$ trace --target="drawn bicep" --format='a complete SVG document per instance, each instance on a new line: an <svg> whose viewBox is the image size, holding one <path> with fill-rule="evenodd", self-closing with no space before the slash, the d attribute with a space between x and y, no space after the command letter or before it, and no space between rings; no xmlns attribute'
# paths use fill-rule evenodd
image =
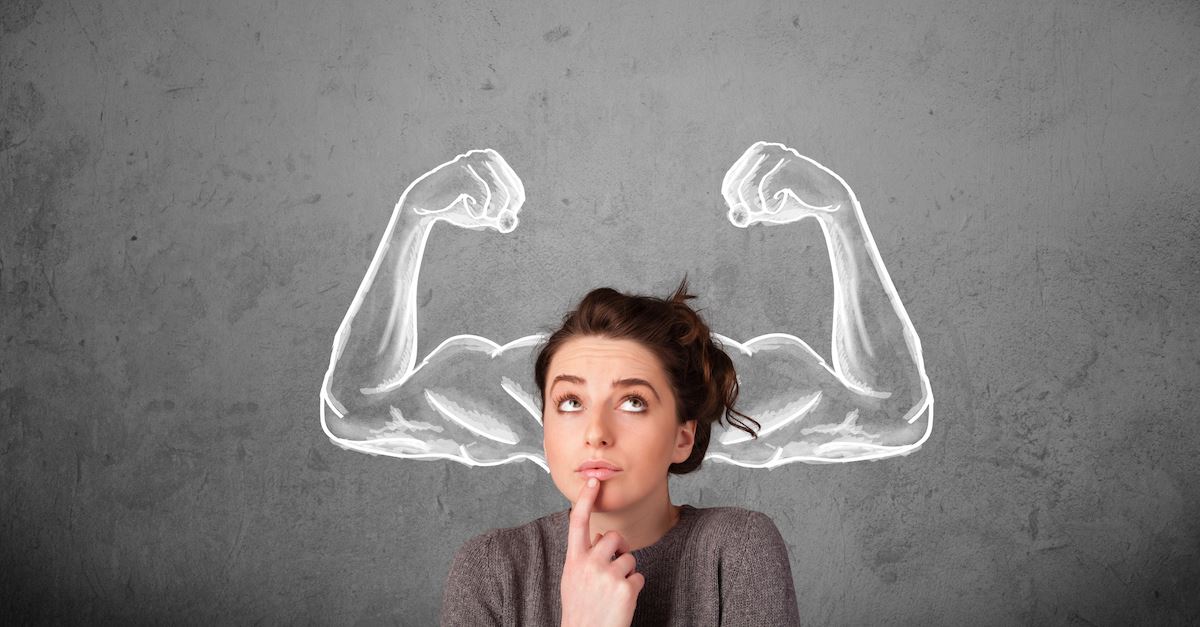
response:
<svg viewBox="0 0 1200 627"><path fill-rule="evenodd" d="M708 457L745 466L770 467L793 461L822 462L846 461L898 454L904 447L914 447L924 438L926 422L910 421L904 410L897 410L893 400L861 395L845 384L807 345L789 336L760 337L727 351L733 359L739 380L739 410L756 421L755 436L732 425L714 425Z"/></svg>
<svg viewBox="0 0 1200 627"><path fill-rule="evenodd" d="M401 457L446 458L473 465L491 465L522 458L531 459L544 467L540 410L533 383L530 351L534 342L498 347L483 340L458 340L436 348L400 386L382 393L360 393L345 415L328 422L327 428L339 445L367 452Z"/></svg>

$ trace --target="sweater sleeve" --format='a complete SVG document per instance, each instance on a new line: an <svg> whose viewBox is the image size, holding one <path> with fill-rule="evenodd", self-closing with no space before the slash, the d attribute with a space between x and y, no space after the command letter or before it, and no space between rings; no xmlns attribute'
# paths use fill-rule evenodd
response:
<svg viewBox="0 0 1200 627"><path fill-rule="evenodd" d="M731 552L732 558L723 564L721 587L721 626L780 625L799 625L798 607L787 547L778 529L769 517L759 512L749 512L740 547Z"/></svg>
<svg viewBox="0 0 1200 627"><path fill-rule="evenodd" d="M494 568L498 558L498 549L494 531L471 538L455 554L444 585L440 621L441 626L474 625L501 625L503 621L504 600L502 586Z"/></svg>

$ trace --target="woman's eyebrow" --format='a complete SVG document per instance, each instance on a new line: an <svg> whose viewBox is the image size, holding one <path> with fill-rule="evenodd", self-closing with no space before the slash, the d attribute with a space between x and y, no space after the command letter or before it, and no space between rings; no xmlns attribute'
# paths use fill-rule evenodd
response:
<svg viewBox="0 0 1200 627"><path fill-rule="evenodd" d="M584 385L586 384L586 380L578 376L566 374L562 374L555 376L550 387L560 381L564 381L577 384Z"/></svg>
<svg viewBox="0 0 1200 627"><path fill-rule="evenodd" d="M625 387L644 386L649 388L657 400L661 401L661 398L654 386L646 380L639 378L632 377L614 380L611 384L615 387L627 388ZM586 385L586 380L579 376L567 374L556 375L551 384L550 389L553 389L554 385L561 381L582 385Z"/></svg>
<svg viewBox="0 0 1200 627"><path fill-rule="evenodd" d="M644 386L650 389L657 400L662 401L656 389L646 380L638 378L621 378L623 379L613 380L613 387L623 387Z"/></svg>

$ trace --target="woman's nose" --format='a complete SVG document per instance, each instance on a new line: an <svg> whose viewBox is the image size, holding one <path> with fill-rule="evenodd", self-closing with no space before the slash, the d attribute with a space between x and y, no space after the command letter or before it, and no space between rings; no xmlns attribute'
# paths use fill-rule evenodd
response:
<svg viewBox="0 0 1200 627"><path fill-rule="evenodd" d="M598 411L589 416L585 437L588 446L607 446L612 444L612 434L607 415L602 411Z"/></svg>

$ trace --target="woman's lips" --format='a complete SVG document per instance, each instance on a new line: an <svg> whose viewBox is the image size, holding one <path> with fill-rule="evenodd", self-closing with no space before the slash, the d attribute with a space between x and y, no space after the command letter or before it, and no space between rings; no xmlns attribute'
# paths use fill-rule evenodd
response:
<svg viewBox="0 0 1200 627"><path fill-rule="evenodd" d="M580 471L577 471L578 474L586 478L594 477L602 481L611 478L620 472L620 470L614 470L599 468L593 468Z"/></svg>

